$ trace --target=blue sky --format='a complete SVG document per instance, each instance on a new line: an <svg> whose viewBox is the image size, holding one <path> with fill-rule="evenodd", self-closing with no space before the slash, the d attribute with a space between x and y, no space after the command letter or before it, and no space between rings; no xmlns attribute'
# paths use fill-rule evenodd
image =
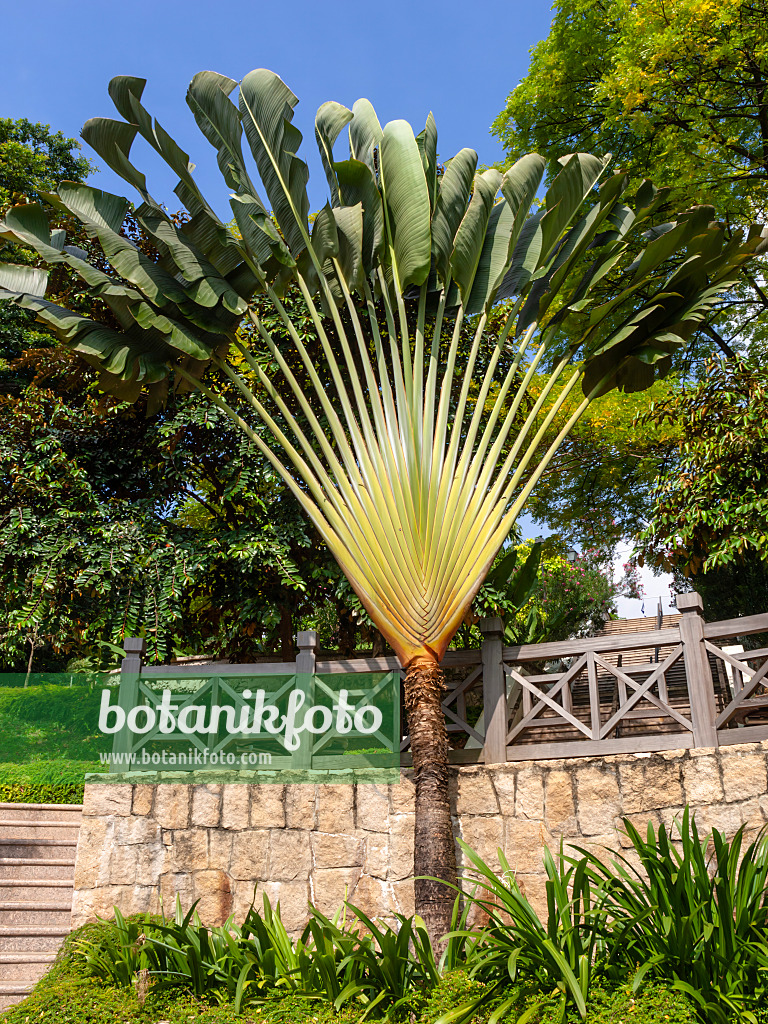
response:
<svg viewBox="0 0 768 1024"><path fill-rule="evenodd" d="M445 159L465 145L477 149L482 163L498 159L503 153L488 128L510 92L527 70L529 48L548 33L551 17L547 0L477 0L473 3L388 0L386 4L338 2L248 3L236 0L221 4L191 0L133 0L126 3L103 0L36 0L35 4L4 5L4 31L2 116L40 121L75 137L89 116L116 116L106 89L112 75L129 74L148 79L144 104L191 155L204 193L221 214L228 212L226 187L218 173L211 147L198 132L184 99L188 81L198 70L211 69L238 80L255 67L267 67L279 74L300 99L295 122L306 137L301 153L310 164L310 198L314 209L325 201L325 186L313 134L314 114L321 103L331 98L350 106L360 95L370 98L382 121L405 117L419 132L431 108L438 124L440 154ZM172 207L174 179L153 156L136 153L135 163L147 170L152 193ZM106 170L92 180L99 187L125 194L130 188Z"/></svg>

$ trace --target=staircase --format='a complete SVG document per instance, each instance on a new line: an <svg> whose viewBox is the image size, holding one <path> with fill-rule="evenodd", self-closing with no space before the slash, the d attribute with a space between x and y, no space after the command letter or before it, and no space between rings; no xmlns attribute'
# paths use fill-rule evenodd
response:
<svg viewBox="0 0 768 1024"><path fill-rule="evenodd" d="M69 933L73 891L75 855L82 810L80 805L0 803L0 1012L23 999L52 963L65 936Z"/></svg>

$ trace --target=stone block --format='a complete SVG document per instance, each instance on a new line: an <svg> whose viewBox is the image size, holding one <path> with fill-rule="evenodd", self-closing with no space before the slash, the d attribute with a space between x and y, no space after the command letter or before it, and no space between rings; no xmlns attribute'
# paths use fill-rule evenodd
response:
<svg viewBox="0 0 768 1024"><path fill-rule="evenodd" d="M282 921L287 930L292 933L300 932L308 918L308 907L310 896L308 881L268 881L260 888L266 894L274 910L279 901Z"/></svg>
<svg viewBox="0 0 768 1024"><path fill-rule="evenodd" d="M248 785L232 783L223 785L222 798L221 827L228 829L238 830L248 828L250 824L249 817L250 794Z"/></svg>
<svg viewBox="0 0 768 1024"><path fill-rule="evenodd" d="M702 806L696 809L695 814L696 823L700 834L704 835L716 829L722 833L729 839L733 836L742 824L742 817L739 805L735 804L718 804Z"/></svg>
<svg viewBox="0 0 768 1024"><path fill-rule="evenodd" d="M361 869L356 866L346 868L325 868L313 870L311 880L312 903L321 913L331 917L342 907L346 899L350 899L361 874Z"/></svg>
<svg viewBox="0 0 768 1024"><path fill-rule="evenodd" d="M218 826L221 815L221 805L222 801L221 794L222 787L218 785L197 785L193 787L191 821L192 825L214 827Z"/></svg>
<svg viewBox="0 0 768 1024"><path fill-rule="evenodd" d="M75 890L73 899L71 925L74 929L86 923L93 922L100 918L109 920L114 918L114 907L118 905L120 909L128 887L113 885L104 885L94 889Z"/></svg>
<svg viewBox="0 0 768 1024"><path fill-rule="evenodd" d="M355 827L354 818L354 787L350 785L321 785L317 786L316 801L317 831L337 834L353 832Z"/></svg>
<svg viewBox="0 0 768 1024"><path fill-rule="evenodd" d="M615 818L622 814L622 806L617 779L613 771L603 771L596 767L590 767L576 772L577 802L578 819L581 832L586 836L607 833L613 828Z"/></svg>
<svg viewBox="0 0 768 1024"><path fill-rule="evenodd" d="M127 845L152 844L161 840L161 827L154 819L146 817L131 817L116 819L115 824L115 840L118 844Z"/></svg>
<svg viewBox="0 0 768 1024"><path fill-rule="evenodd" d="M74 879L75 889L90 889L107 883L109 875L109 855L111 851L114 826L101 818L83 818L79 832Z"/></svg>
<svg viewBox="0 0 768 1024"><path fill-rule="evenodd" d="M689 759L683 763L683 776L686 801L691 805L696 805L720 802L724 797L718 758L712 756Z"/></svg>
<svg viewBox="0 0 768 1024"><path fill-rule="evenodd" d="M365 839L365 853L363 863L363 870L365 874L382 879L387 879L389 870L390 850L389 840L387 836L375 833L368 833Z"/></svg>
<svg viewBox="0 0 768 1024"><path fill-rule="evenodd" d="M552 845L550 836L542 823L528 820L506 819L502 847L510 867L515 873L534 874L543 871L543 849L546 844Z"/></svg>
<svg viewBox="0 0 768 1024"><path fill-rule="evenodd" d="M504 819L500 816L471 816L467 815L460 819L461 839L495 871L499 871L499 864L497 850L504 847ZM462 855L462 862L468 864L466 857Z"/></svg>
<svg viewBox="0 0 768 1024"><path fill-rule="evenodd" d="M362 874L357 883L350 899L352 904L373 920L383 917L392 915L397 909L393 890L389 883Z"/></svg>
<svg viewBox="0 0 768 1024"><path fill-rule="evenodd" d="M355 836L320 833L311 833L312 860L314 868L351 867L362 867L364 848L363 839Z"/></svg>
<svg viewBox="0 0 768 1024"><path fill-rule="evenodd" d="M356 792L356 828L371 832L386 833L389 829L389 792L387 786L369 785L358 785Z"/></svg>
<svg viewBox="0 0 768 1024"><path fill-rule="evenodd" d="M538 769L530 768L524 768L517 773L517 782L515 806L515 817L542 821L544 817L544 776Z"/></svg>
<svg viewBox="0 0 768 1024"><path fill-rule="evenodd" d="M158 887L160 877L165 869L167 857L166 848L160 841L154 844L148 844L137 848L136 874L135 878L138 885Z"/></svg>
<svg viewBox="0 0 768 1024"><path fill-rule="evenodd" d="M154 799L155 786L147 784L135 784L133 788L132 814L136 815L150 815Z"/></svg>
<svg viewBox="0 0 768 1024"><path fill-rule="evenodd" d="M415 808L415 784L411 772L401 772L400 782L389 785L389 794L391 811L396 814L405 813L413 813Z"/></svg>
<svg viewBox="0 0 768 1024"><path fill-rule="evenodd" d="M276 881L290 881L308 879L312 865L310 841L310 833L303 830L277 830L272 832L270 838L269 879Z"/></svg>
<svg viewBox="0 0 768 1024"><path fill-rule="evenodd" d="M231 857L229 861L229 872L234 879L254 881L269 878L269 853L270 833L266 830L246 830L235 833L232 838Z"/></svg>
<svg viewBox="0 0 768 1024"><path fill-rule="evenodd" d="M193 876L193 883L194 899L199 901L197 911L202 922L209 926L218 926L223 924L232 912L233 902L233 895L230 877L225 871L212 869L208 870L196 871Z"/></svg>
<svg viewBox="0 0 768 1024"><path fill-rule="evenodd" d="M460 816L464 814L484 814L497 815L499 811L499 802L491 780L485 769L465 769L459 774L456 813Z"/></svg>
<svg viewBox="0 0 768 1024"><path fill-rule="evenodd" d="M174 831L172 849L173 869L178 872L191 872L208 868L208 832L203 829L186 829Z"/></svg>
<svg viewBox="0 0 768 1024"><path fill-rule="evenodd" d="M502 814L510 816L514 814L515 805L517 770L508 764L489 767L488 773L496 792Z"/></svg>
<svg viewBox="0 0 768 1024"><path fill-rule="evenodd" d="M656 831L661 821L659 812L647 811L633 814L629 814L624 816L637 830L643 838L645 838L649 822L652 822ZM616 824L617 832L621 847L628 848L632 846L631 841L623 826L623 819L617 819Z"/></svg>
<svg viewBox="0 0 768 1024"><path fill-rule="evenodd" d="M253 828L285 828L284 785L266 783L268 784L251 785L250 823Z"/></svg>
<svg viewBox="0 0 768 1024"><path fill-rule="evenodd" d="M746 801L740 805L740 809L745 827L745 832L751 842L754 838L754 833L765 825L765 818L763 814L760 802L760 798L756 797Z"/></svg>
<svg viewBox="0 0 768 1024"><path fill-rule="evenodd" d="M639 810L643 811L682 805L685 799L680 778L680 764L657 759L647 765L644 772ZM624 813L630 811L624 798Z"/></svg>
<svg viewBox="0 0 768 1024"><path fill-rule="evenodd" d="M517 874L516 879L521 891L541 920L546 923L548 912L546 889L546 873Z"/></svg>
<svg viewBox="0 0 768 1024"><path fill-rule="evenodd" d="M183 784L165 784L158 785L155 797L154 817L163 829L187 829L189 822L189 811L191 786Z"/></svg>
<svg viewBox="0 0 768 1024"><path fill-rule="evenodd" d="M194 901L194 888L191 874L186 873L164 872L160 879L160 894L165 915L173 917L177 896L184 912L188 911Z"/></svg>
<svg viewBox="0 0 768 1024"><path fill-rule="evenodd" d="M218 828L209 830L209 867L223 870L227 870L229 866L232 854L233 838L238 833L233 833L228 830Z"/></svg>
<svg viewBox="0 0 768 1024"><path fill-rule="evenodd" d="M111 884L126 885L132 885L136 882L137 846L118 846L112 847L109 863L109 880Z"/></svg>
<svg viewBox="0 0 768 1024"><path fill-rule="evenodd" d="M285 786L285 805L286 827L293 829L313 829L315 825L315 786L307 784L291 784Z"/></svg>
<svg viewBox="0 0 768 1024"><path fill-rule="evenodd" d="M575 835L578 831L578 825L574 800L572 779L570 773L560 770L547 772L545 790L545 820L547 828L554 833L567 836Z"/></svg>
<svg viewBox="0 0 768 1024"><path fill-rule="evenodd" d="M725 798L727 802L746 800L750 798L765 795L768 790L765 759L762 753L739 756L730 756L724 752L721 760L723 783ZM734 748L724 748L729 752Z"/></svg>
<svg viewBox="0 0 768 1024"><path fill-rule="evenodd" d="M127 816L131 814L131 810L133 794L131 785L106 783L93 783L85 786L83 804L83 817L96 816L104 817Z"/></svg>
<svg viewBox="0 0 768 1024"><path fill-rule="evenodd" d="M394 881L392 887L397 906L398 912L406 916L412 916L415 912L415 901L414 882L410 880Z"/></svg>
<svg viewBox="0 0 768 1024"><path fill-rule="evenodd" d="M233 898L232 913L238 926L242 923L252 905L261 913L263 909L263 899L261 891L261 885L251 880L231 880Z"/></svg>
<svg viewBox="0 0 768 1024"><path fill-rule="evenodd" d="M397 815L389 839L389 878L399 880L412 877L414 872L414 825L415 815Z"/></svg>

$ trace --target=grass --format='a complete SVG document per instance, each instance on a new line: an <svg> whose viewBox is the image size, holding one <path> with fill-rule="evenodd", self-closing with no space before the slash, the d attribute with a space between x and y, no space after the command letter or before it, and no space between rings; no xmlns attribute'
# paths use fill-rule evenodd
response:
<svg viewBox="0 0 768 1024"><path fill-rule="evenodd" d="M104 740L93 733L93 723L98 717L99 690L85 685L66 685L44 684L26 687L0 687L0 802L59 803L80 803L83 798L83 781L85 773L105 771L97 756Z"/></svg>

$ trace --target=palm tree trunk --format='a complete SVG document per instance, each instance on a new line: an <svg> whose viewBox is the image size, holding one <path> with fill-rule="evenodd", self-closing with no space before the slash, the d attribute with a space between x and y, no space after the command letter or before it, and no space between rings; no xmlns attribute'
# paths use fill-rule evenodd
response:
<svg viewBox="0 0 768 1024"><path fill-rule="evenodd" d="M444 674L434 659L418 657L408 665L404 685L404 696L415 778L415 823L414 846L415 910L424 920L434 948L439 948L441 937L450 929L451 913L456 894L451 888L431 879L441 879L455 886L457 879L455 849L448 793L448 740L442 705Z"/></svg>

